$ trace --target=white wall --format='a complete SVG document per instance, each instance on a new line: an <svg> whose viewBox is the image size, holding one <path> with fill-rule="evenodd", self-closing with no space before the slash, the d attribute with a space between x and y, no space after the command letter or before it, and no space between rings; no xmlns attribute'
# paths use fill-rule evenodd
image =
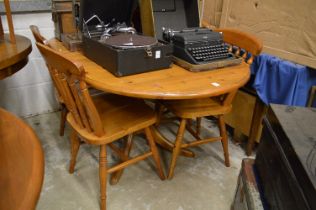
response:
<svg viewBox="0 0 316 210"><path fill-rule="evenodd" d="M8 110L22 117L54 111L58 109L58 104L55 98L53 85L44 61L41 56L34 43L34 39L28 25L38 25L42 35L48 39L54 37L54 27L51 18L51 13L38 13L36 14L21 14L13 15L13 21L16 34L19 34L28 37L32 42L32 51L30 55L28 64L22 69L10 77L0 81L0 107ZM7 31L6 18L2 17L5 32Z"/></svg>

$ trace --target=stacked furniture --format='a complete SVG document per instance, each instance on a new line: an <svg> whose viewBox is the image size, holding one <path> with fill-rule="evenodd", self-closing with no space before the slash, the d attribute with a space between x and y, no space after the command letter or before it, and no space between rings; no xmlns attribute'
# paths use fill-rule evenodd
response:
<svg viewBox="0 0 316 210"><path fill-rule="evenodd" d="M14 32L12 17L11 15L10 4L8 0L4 0L4 6L5 4L7 23L8 21L9 34L4 33L1 17L0 18L0 79L3 79L15 73L21 69L27 64L28 60L28 56L32 50L32 46L30 40L23 36L19 35L15 35Z"/></svg>

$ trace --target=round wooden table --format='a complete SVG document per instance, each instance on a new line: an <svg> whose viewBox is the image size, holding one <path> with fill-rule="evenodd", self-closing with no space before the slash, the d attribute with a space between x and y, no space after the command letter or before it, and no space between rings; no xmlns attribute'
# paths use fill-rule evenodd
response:
<svg viewBox="0 0 316 210"><path fill-rule="evenodd" d="M16 41L15 45L11 43L8 35L4 34L4 39L0 38L0 79L3 79L9 76L10 76L21 69L27 64L28 60L28 56L32 50L32 46L31 41L27 38L23 36L19 35L15 35Z"/></svg>
<svg viewBox="0 0 316 210"><path fill-rule="evenodd" d="M86 72L86 81L92 86L103 91L131 97L150 99L162 99L166 100L181 99L188 99L203 98L220 95L243 86L248 81L250 74L249 65L245 63L238 65L214 70L199 72L191 72L179 66L174 64L169 68L145 73L122 77L116 77L112 74L97 64L87 58L79 52L70 52L57 40L54 39L49 41L50 46L61 52L67 57L72 60L82 64Z"/></svg>
<svg viewBox="0 0 316 210"><path fill-rule="evenodd" d="M71 60L83 65L86 73L86 81L92 86L103 91L131 97L147 99L161 99L166 100L203 98L221 95L236 89L244 85L248 80L250 76L250 72L249 65L243 62L239 65L213 70L200 72L191 72L174 64L170 68L134 75L122 77L117 77L87 58L81 52L70 52L56 39L49 40L49 45L56 50L62 53L63 55ZM154 129L154 136L158 144L169 150L172 150L174 144L159 133L157 129ZM181 154L192 158L195 154L187 149L183 149Z"/></svg>

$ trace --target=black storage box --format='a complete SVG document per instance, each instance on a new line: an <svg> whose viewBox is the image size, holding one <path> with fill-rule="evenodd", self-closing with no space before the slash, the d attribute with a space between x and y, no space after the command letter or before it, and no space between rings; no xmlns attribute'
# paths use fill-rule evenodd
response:
<svg viewBox="0 0 316 210"><path fill-rule="evenodd" d="M112 73L117 76L124 76L161 69L169 68L172 62L172 47L169 43L161 42L149 48L121 49L114 48L110 46L102 44L95 39L90 38L83 28L83 51L86 56ZM94 15L97 15L105 24L111 22L114 18L116 22L124 22L129 26L131 26L131 20L136 8L138 8L138 0L109 0L105 1L91 0L81 0L80 5L80 19L81 21L80 26L82 26L82 20L88 21L87 20Z"/></svg>
<svg viewBox="0 0 316 210"><path fill-rule="evenodd" d="M142 17L141 22L142 26L142 30L145 35L155 36L157 39L162 40L163 38L163 28L169 29L167 28L173 29L177 31L185 28L200 27L199 8L199 0L138 0L141 2L140 9L142 14L146 15L146 17ZM148 8L150 8L151 12L148 12Z"/></svg>
<svg viewBox="0 0 316 210"><path fill-rule="evenodd" d="M152 1L154 21L154 26L155 34L158 39L162 39L162 32L163 32L162 28L170 28L177 31L181 30L185 28L200 27L199 8L198 0L150 0Z"/></svg>
<svg viewBox="0 0 316 210"><path fill-rule="evenodd" d="M257 171L259 175L262 188L266 201L267 209L286 210L309 210L316 209L316 123L316 109L300 107L291 107L283 105L271 105L268 111L267 116L264 120L265 125L256 157L255 163Z"/></svg>

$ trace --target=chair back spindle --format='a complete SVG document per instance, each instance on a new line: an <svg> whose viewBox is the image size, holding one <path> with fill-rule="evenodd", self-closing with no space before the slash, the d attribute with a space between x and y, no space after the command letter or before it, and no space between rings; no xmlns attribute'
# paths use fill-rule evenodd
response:
<svg viewBox="0 0 316 210"><path fill-rule="evenodd" d="M261 41L254 36L248 33L243 32L236 29L226 28L221 28L213 30L219 32L223 33L223 38L224 42L230 45L229 47L229 51L232 52L237 56L241 56L248 64L251 64L256 56L260 54L262 50L263 45Z"/></svg>

